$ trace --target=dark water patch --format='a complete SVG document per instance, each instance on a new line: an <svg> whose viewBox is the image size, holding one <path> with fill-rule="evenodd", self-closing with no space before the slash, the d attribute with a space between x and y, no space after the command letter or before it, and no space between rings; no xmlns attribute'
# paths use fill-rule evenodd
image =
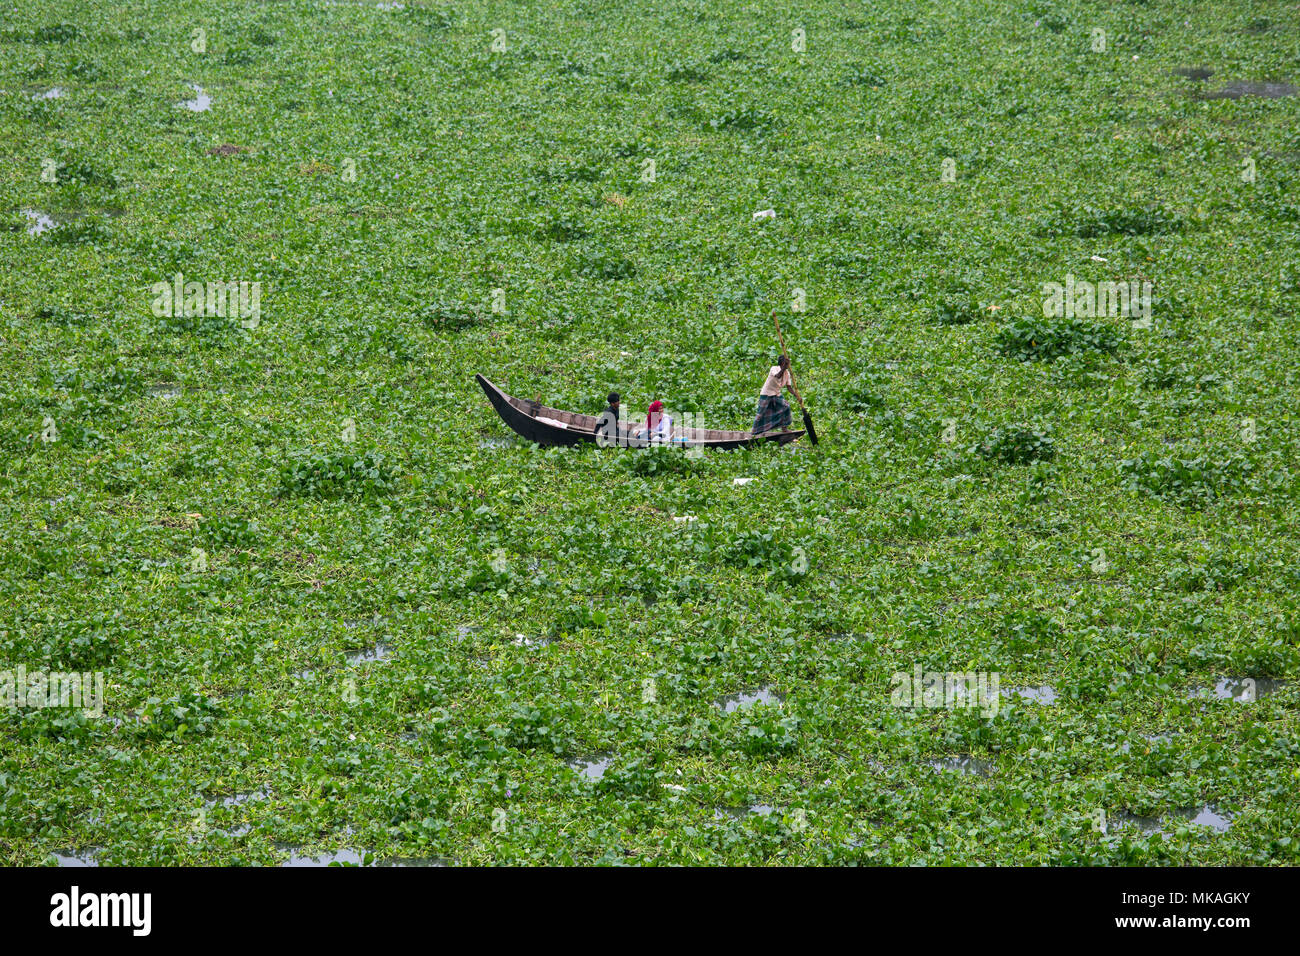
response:
<svg viewBox="0 0 1300 956"><path fill-rule="evenodd" d="M586 778L594 781L602 779L612 759L612 754L596 754L583 758L576 758L567 762L570 767L578 771Z"/></svg>
<svg viewBox="0 0 1300 956"><path fill-rule="evenodd" d="M714 817L719 820L728 819L740 820L750 816L769 816L776 811L772 805L757 803L744 807L720 806L715 808Z"/></svg>
<svg viewBox="0 0 1300 956"><path fill-rule="evenodd" d="M1252 96L1273 99L1295 95L1297 91L1296 87L1288 83L1254 82L1246 81L1234 81L1227 84L1221 89L1205 95L1205 99L1209 100L1228 99L1236 100L1246 96Z"/></svg>
<svg viewBox="0 0 1300 956"><path fill-rule="evenodd" d="M281 867L319 867L328 866L336 863L340 865L364 865L364 857L356 851L345 849L335 851L325 852L315 856L292 852L288 860L281 863Z"/></svg>
<svg viewBox="0 0 1300 956"><path fill-rule="evenodd" d="M965 775L990 776L996 767L991 760L967 755L953 756L929 760L928 764L935 770L939 772L954 772Z"/></svg>
<svg viewBox="0 0 1300 956"><path fill-rule="evenodd" d="M22 214L32 221L27 228L27 234L33 236L40 235L47 231L52 230L58 227L58 223L47 214L35 209L21 209Z"/></svg>
<svg viewBox="0 0 1300 956"><path fill-rule="evenodd" d="M1194 81L1203 82L1213 76L1215 71L1211 68L1200 66L1195 67L1180 67L1176 68L1171 71L1172 75L1183 77Z"/></svg>
<svg viewBox="0 0 1300 956"><path fill-rule="evenodd" d="M458 640L464 640L483 630L483 626L468 624L459 624L455 626L456 636Z"/></svg>
<svg viewBox="0 0 1300 956"><path fill-rule="evenodd" d="M133 728L141 726L141 720L137 714L128 714L122 717L106 715L102 718L113 728L114 732L118 732L125 728Z"/></svg>
<svg viewBox="0 0 1300 956"><path fill-rule="evenodd" d="M224 796L203 797L204 806L211 808L219 804L225 807L231 807L240 806L251 801L262 801L270 799L270 792L265 788L259 788L258 790Z"/></svg>
<svg viewBox="0 0 1300 956"><path fill-rule="evenodd" d="M1050 705L1058 699L1058 692L1050 685L1043 685L1000 688L999 693L1003 695L1012 695L1044 705Z"/></svg>
<svg viewBox="0 0 1300 956"><path fill-rule="evenodd" d="M533 638L517 632L510 642L516 646L527 647L545 647L555 643L558 638L550 636L546 636Z"/></svg>
<svg viewBox="0 0 1300 956"><path fill-rule="evenodd" d="M1286 688L1293 682L1277 678L1248 678L1225 678L1218 681L1213 688L1198 686L1191 688L1188 694L1189 698L1213 698L1223 700L1232 700L1242 703L1249 703Z"/></svg>
<svg viewBox="0 0 1300 956"><path fill-rule="evenodd" d="M1216 832L1225 832L1232 824L1233 815L1226 812L1222 812L1211 806L1207 805L1190 816L1190 822L1196 825L1212 827ZM1181 813L1192 814L1191 810L1179 812Z"/></svg>
<svg viewBox="0 0 1300 956"><path fill-rule="evenodd" d="M1142 816L1123 810L1109 812L1107 816L1107 827L1120 827L1135 828L1144 833L1162 832L1160 828L1161 821L1160 817L1150 817Z"/></svg>
<svg viewBox="0 0 1300 956"><path fill-rule="evenodd" d="M435 857L431 858L391 858L372 865L382 868L414 868L437 867L448 867L454 865L452 860L444 858Z"/></svg>
<svg viewBox="0 0 1300 956"><path fill-rule="evenodd" d="M89 847L83 850L69 850L63 853L53 853L49 855L59 867L99 867L98 856L103 850L99 847Z"/></svg>
<svg viewBox="0 0 1300 956"><path fill-rule="evenodd" d="M1164 745L1172 743L1174 734L1139 734L1138 736L1153 746L1147 748L1148 751ZM1129 741L1125 741L1119 746L1119 751L1124 754L1131 753L1131 745Z"/></svg>
<svg viewBox="0 0 1300 956"><path fill-rule="evenodd" d="M874 635L863 632L850 632L836 631L834 632L828 632L821 636L827 640L838 642L857 641L873 641Z"/></svg>
<svg viewBox="0 0 1300 956"><path fill-rule="evenodd" d="M192 99L180 101L174 105L184 108L193 112L201 112L208 111L211 106L211 96L204 91L201 87L195 84L187 84L197 95Z"/></svg>
<svg viewBox="0 0 1300 956"><path fill-rule="evenodd" d="M769 706L782 706L785 699L785 695L775 691L769 686L764 686L752 691L743 691L725 696L715 701L715 705L722 708L725 713L730 713L740 709L745 709L759 704Z"/></svg>
<svg viewBox="0 0 1300 956"><path fill-rule="evenodd" d="M248 835L252 830L252 826L246 823L242 823L228 828L211 827L207 833L230 838L239 838ZM202 842L202 837L198 835L192 834L187 837L187 842L192 844Z"/></svg>
<svg viewBox="0 0 1300 956"><path fill-rule="evenodd" d="M384 642L379 642L371 648L350 652L345 655L348 664L354 666L360 664L384 660L391 656L392 648Z"/></svg>
<svg viewBox="0 0 1300 956"><path fill-rule="evenodd" d="M1168 836L1170 832L1162 828L1165 820L1171 816L1183 819L1195 825L1208 827L1217 832L1225 832L1232 824L1233 815L1219 810L1212 805L1206 805L1200 808L1183 808L1162 816L1141 816L1126 810L1114 811L1108 814L1108 823L1113 826L1134 828L1145 834L1157 833Z"/></svg>
<svg viewBox="0 0 1300 956"><path fill-rule="evenodd" d="M257 790L222 796L201 796L205 811L219 805L225 808L236 808L251 802L270 800L270 792L264 787ZM229 827L211 827L209 833L237 838L245 836L252 831L252 825L248 823L239 823ZM190 835L189 843L199 842L200 836Z"/></svg>

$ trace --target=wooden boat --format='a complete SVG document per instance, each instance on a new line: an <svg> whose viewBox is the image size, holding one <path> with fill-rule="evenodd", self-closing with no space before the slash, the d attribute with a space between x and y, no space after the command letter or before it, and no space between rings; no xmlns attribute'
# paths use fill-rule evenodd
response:
<svg viewBox="0 0 1300 956"><path fill-rule="evenodd" d="M597 442L595 427L599 417L550 408L537 401L521 399L508 394L480 374L476 374L476 379L499 415L508 426L523 438L541 445L572 445ZM749 432L702 428L681 428L675 426L671 440L654 443L692 448L734 449L768 441L784 444L796 440L806 433L802 430L770 431L757 436ZM626 430L620 428L617 440L605 439L607 444L623 447L647 447L648 441L634 437Z"/></svg>

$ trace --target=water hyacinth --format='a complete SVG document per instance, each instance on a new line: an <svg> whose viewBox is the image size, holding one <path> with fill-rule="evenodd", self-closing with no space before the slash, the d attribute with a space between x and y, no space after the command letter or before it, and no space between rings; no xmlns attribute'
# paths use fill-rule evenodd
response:
<svg viewBox="0 0 1300 956"><path fill-rule="evenodd" d="M1300 667L1295 316L1298 308L1294 9L1223 4L815 4L773 19L736 0L665 0L647 14L609 4L340 3L91 5L55 1L10 5L0 32L6 176L0 459L6 517L0 560L0 865L505 865L1278 866L1298 864ZM749 431L764 378L781 353L774 310L819 441L704 451L535 444L500 418L473 377L482 373L521 401L596 417L618 391L628 422L642 424L654 399L715 429ZM999 705L955 695L922 707L891 700L891 675L919 670L1000 686ZM103 713L59 700L72 675L103 675ZM258 289L258 319L209 307L210 288ZM152 310L150 289L180 276L206 293Z"/></svg>

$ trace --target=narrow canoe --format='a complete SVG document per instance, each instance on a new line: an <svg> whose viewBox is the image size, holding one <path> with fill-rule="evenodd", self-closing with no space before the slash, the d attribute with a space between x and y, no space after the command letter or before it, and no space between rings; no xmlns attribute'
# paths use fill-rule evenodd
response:
<svg viewBox="0 0 1300 956"><path fill-rule="evenodd" d="M595 427L599 417L551 408L536 401L521 399L508 394L480 374L476 374L476 379L502 420L521 437L541 445L571 445L596 442ZM773 431L756 436L749 432L701 428L675 428L670 444L707 448L732 449L768 441L784 444L796 440L806 433L802 430ZM647 441L630 436L626 430L620 430L618 441L608 443L626 447L646 447Z"/></svg>

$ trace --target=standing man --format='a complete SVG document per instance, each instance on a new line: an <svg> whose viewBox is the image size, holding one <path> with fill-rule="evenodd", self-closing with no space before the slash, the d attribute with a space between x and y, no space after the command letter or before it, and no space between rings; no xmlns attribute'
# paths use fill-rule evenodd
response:
<svg viewBox="0 0 1300 956"><path fill-rule="evenodd" d="M791 424L792 415L789 403L781 394L784 388L789 388L793 391L792 375L789 369L790 361L788 355L782 354L778 360L778 364L771 367L759 396L753 434L758 435L776 428L785 429Z"/></svg>

